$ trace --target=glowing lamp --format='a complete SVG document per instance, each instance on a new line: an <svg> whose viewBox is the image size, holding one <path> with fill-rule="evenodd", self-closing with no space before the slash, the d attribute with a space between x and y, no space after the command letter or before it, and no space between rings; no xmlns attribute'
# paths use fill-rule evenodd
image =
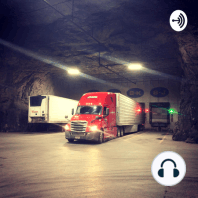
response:
<svg viewBox="0 0 198 198"><path fill-rule="evenodd" d="M65 129L66 131L70 130L70 125L68 124L65 125Z"/></svg>
<svg viewBox="0 0 198 198"><path fill-rule="evenodd" d="M174 109L170 109L168 110L170 114L173 114L175 112Z"/></svg>
<svg viewBox="0 0 198 198"><path fill-rule="evenodd" d="M90 127L90 131L96 132L98 129L99 128L95 125Z"/></svg>
<svg viewBox="0 0 198 198"><path fill-rule="evenodd" d="M141 108L139 108L135 110L138 112L141 112Z"/></svg>
<svg viewBox="0 0 198 198"><path fill-rule="evenodd" d="M142 65L140 64L129 64L128 67L128 69L133 70L138 70L142 69Z"/></svg>
<svg viewBox="0 0 198 198"><path fill-rule="evenodd" d="M77 69L69 69L68 72L69 74L73 75L77 75L81 72Z"/></svg>

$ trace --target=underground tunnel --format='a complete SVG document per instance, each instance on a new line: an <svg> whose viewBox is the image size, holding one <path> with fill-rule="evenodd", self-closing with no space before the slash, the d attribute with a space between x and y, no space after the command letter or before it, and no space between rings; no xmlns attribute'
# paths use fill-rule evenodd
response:
<svg viewBox="0 0 198 198"><path fill-rule="evenodd" d="M0 94L0 132L23 132L28 130L28 97L39 95L52 95L79 100L83 94L92 91L105 92L111 90L122 93L140 103L144 103L147 110L150 103L169 103L174 112L170 116L170 123L167 128L173 131L173 140L198 143L198 86L197 82L198 74L198 26L197 22L198 18L196 10L195 1L159 1L155 0L147 1L143 0L137 1L119 0L115 1L111 0L106 1L54 0L45 1L39 0L32 0L24 1L11 0L1 2L0 11L1 28L0 33ZM175 31L170 27L169 19L172 12L178 9L183 10L188 18L187 28L180 32ZM68 68L78 68L82 75L72 76L67 73ZM143 66L143 70L129 70L127 65L139 63ZM146 112L145 129L154 129L149 122L149 113ZM157 87L168 91L164 96L156 93ZM142 94L136 93L136 89L143 90Z"/></svg>

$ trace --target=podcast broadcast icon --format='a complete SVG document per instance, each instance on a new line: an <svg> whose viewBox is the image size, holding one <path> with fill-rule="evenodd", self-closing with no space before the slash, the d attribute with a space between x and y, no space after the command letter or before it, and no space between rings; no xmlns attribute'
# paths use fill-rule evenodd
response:
<svg viewBox="0 0 198 198"><path fill-rule="evenodd" d="M170 22L170 26L171 26L173 30L178 31L178 32L184 30L186 28L188 21L187 16L184 12L180 10L177 10L175 11L171 14L169 22Z"/></svg>
<svg viewBox="0 0 198 198"><path fill-rule="evenodd" d="M186 173L186 165L184 159L178 154L172 151L164 151L155 157L152 163L151 167L151 171L152 175L156 181L160 184L164 186L173 186L181 182L184 177Z"/></svg>

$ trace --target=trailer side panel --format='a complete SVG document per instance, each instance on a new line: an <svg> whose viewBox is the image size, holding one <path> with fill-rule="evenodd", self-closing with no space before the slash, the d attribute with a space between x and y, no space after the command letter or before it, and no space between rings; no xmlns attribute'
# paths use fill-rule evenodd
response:
<svg viewBox="0 0 198 198"><path fill-rule="evenodd" d="M70 118L71 120L72 115L71 112L73 107L76 110L78 102L78 101L73 100L71 99L54 96L49 96L49 123L64 123L69 122Z"/></svg>
<svg viewBox="0 0 198 198"><path fill-rule="evenodd" d="M142 124L143 121L142 116L142 111L140 106L137 102L126 96L119 93L116 93L116 122L118 126L131 125L135 125ZM139 110L140 108L140 112Z"/></svg>

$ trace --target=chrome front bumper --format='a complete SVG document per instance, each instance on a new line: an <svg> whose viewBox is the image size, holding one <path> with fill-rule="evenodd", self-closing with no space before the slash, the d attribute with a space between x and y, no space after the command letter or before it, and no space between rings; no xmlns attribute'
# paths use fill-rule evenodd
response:
<svg viewBox="0 0 198 198"><path fill-rule="evenodd" d="M97 141L99 137L99 132L74 132L66 131L65 134L65 138L68 139L84 140L92 140Z"/></svg>

